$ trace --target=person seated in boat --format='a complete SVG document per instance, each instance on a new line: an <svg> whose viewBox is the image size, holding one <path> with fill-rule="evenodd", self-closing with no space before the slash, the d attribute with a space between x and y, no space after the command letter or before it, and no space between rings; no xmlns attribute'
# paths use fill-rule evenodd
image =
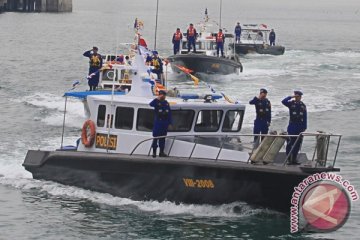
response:
<svg viewBox="0 0 360 240"><path fill-rule="evenodd" d="M289 135L298 135L301 133L306 131L307 127L307 112L306 105L301 101L303 93L299 90L295 90L293 96L288 96L282 100L282 104L289 108L289 112L290 116L287 131ZM302 137L298 138L299 137L291 137L287 139L286 154L289 155L291 151L289 163L295 165L300 163L297 161L297 157L302 141Z"/></svg>
<svg viewBox="0 0 360 240"><path fill-rule="evenodd" d="M124 56L123 55L119 55L118 57L117 55L115 62L118 64L124 64Z"/></svg>
<svg viewBox="0 0 360 240"><path fill-rule="evenodd" d="M276 35L273 28L272 30L271 28L271 31L269 35L269 38L270 46L275 46L275 43Z"/></svg>
<svg viewBox="0 0 360 240"><path fill-rule="evenodd" d="M153 54L151 66L153 66L153 69L150 71L152 72L156 74L157 74L157 78L162 81L163 69L163 65L162 61L158 55L158 53L157 51L153 51Z"/></svg>
<svg viewBox="0 0 360 240"><path fill-rule="evenodd" d="M219 31L216 36L216 44L217 52L217 56L219 56L219 51L221 51L221 56L224 57L224 48L225 36L222 31L222 29L219 29Z"/></svg>
<svg viewBox="0 0 360 240"><path fill-rule="evenodd" d="M154 137L166 136L168 131L169 126L172 124L172 119L170 106L166 99L166 91L162 90L160 90L157 98L156 98L149 103L150 107L154 107L155 114L154 115L153 138ZM164 153L165 145L165 138L155 138L152 143L153 155L151 155L155 158L156 157L157 149L158 145L160 149L159 156L160 157L164 157L168 156Z"/></svg>
<svg viewBox="0 0 360 240"><path fill-rule="evenodd" d="M235 41L236 43L240 43L240 41L241 33L242 29L239 22L238 22L236 26L234 31L235 35Z"/></svg>
<svg viewBox="0 0 360 240"><path fill-rule="evenodd" d="M256 117L254 121L254 126L253 133L256 134L268 134L269 127L271 123L271 104L269 100L267 99L267 95L268 91L266 89L262 88L261 87L260 92L258 97L255 96L250 102L249 100L249 104L254 105L255 105L256 113ZM254 143L258 145L259 138L260 137L256 136L254 138Z"/></svg>
<svg viewBox="0 0 360 240"><path fill-rule="evenodd" d="M88 84L90 88L90 91L95 91L99 83L100 70L102 66L102 57L98 52L98 48L94 46L92 49L85 52L84 52L83 56L89 58L89 69Z"/></svg>
<svg viewBox="0 0 360 240"><path fill-rule="evenodd" d="M173 45L173 50L175 56L179 51L180 49L180 43L182 39L182 34L179 27L173 35L172 41Z"/></svg>
<svg viewBox="0 0 360 240"><path fill-rule="evenodd" d="M187 36L188 46L188 53L189 53L191 49L191 45L193 48L193 52L196 53L196 44L197 34L196 30L193 25L192 22L189 26L189 28L187 30L187 34L186 38Z"/></svg>

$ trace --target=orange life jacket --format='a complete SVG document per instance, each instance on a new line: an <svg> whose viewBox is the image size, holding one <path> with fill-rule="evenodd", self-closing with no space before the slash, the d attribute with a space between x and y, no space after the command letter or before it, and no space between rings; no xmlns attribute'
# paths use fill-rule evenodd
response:
<svg viewBox="0 0 360 240"><path fill-rule="evenodd" d="M222 32L220 32L217 34L216 41L217 42L223 42L223 36L224 36Z"/></svg>
<svg viewBox="0 0 360 240"><path fill-rule="evenodd" d="M182 35L181 32L177 32L173 35L175 36L174 39L176 41L180 41L182 39Z"/></svg>
<svg viewBox="0 0 360 240"><path fill-rule="evenodd" d="M191 37L195 36L195 29L193 28L188 28L188 36Z"/></svg>

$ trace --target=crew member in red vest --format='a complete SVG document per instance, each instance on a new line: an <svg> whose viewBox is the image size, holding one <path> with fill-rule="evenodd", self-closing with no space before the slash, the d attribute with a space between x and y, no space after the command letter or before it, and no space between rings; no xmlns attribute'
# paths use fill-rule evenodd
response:
<svg viewBox="0 0 360 240"><path fill-rule="evenodd" d="M217 56L219 56L219 50L221 50L221 56L224 57L224 46L225 36L222 32L222 29L219 29L219 31L216 36L217 52Z"/></svg>
<svg viewBox="0 0 360 240"><path fill-rule="evenodd" d="M172 41L173 45L173 47L174 55L175 55L179 52L180 48L180 42L182 39L182 34L179 27L173 35Z"/></svg>
<svg viewBox="0 0 360 240"><path fill-rule="evenodd" d="M188 30L187 31L188 50L189 53L192 45L193 47L193 51L195 54L196 50L195 43L196 43L197 33L195 27L194 29L192 22L189 26Z"/></svg>

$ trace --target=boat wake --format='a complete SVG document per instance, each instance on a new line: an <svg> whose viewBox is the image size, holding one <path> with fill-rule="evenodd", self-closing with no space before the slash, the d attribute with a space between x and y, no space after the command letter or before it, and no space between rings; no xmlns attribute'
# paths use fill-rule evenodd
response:
<svg viewBox="0 0 360 240"><path fill-rule="evenodd" d="M26 105L39 109L40 113L35 120L44 122L48 125L55 126L62 126L63 122L63 118L64 104L65 99L63 97L55 95L48 93L37 93L32 95L26 96L18 100ZM78 100L69 98L68 101L67 107L66 124L67 126L80 128L82 123L85 121L83 103Z"/></svg>
<svg viewBox="0 0 360 240"><path fill-rule="evenodd" d="M68 199L77 199L89 201L98 204L104 204L115 207L120 207L126 209L136 209L140 211L162 215L171 216L176 216L187 217L185 216L216 218L216 217L229 218L238 218L251 216L259 214L282 214L271 210L253 207L243 202L236 202L228 204L217 205L177 204L167 201L162 202L154 201L136 201L126 198L115 197L109 194L95 192L71 186L67 186L49 181L35 180L29 177L27 178L9 178L1 174L0 175L0 184L10 186L21 190L30 194L43 195L49 194L53 197Z"/></svg>

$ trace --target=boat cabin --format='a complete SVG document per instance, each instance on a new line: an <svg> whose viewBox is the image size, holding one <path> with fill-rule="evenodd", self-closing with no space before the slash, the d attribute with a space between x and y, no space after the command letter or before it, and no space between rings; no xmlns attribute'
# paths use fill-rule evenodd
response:
<svg viewBox="0 0 360 240"><path fill-rule="evenodd" d="M123 153L130 154L137 146L141 142L152 137L152 132L154 121L154 109L148 105L154 98L133 97L126 95L118 96L114 96L115 100L111 103L111 96L89 96L87 100L89 108L91 113L90 118L96 125L96 131L95 142L89 149L82 144L78 146L78 151L104 152ZM215 135L237 135L241 129L245 109L245 105L235 104L230 104L224 101L212 100L209 94L205 99L174 98L168 97L167 99L171 107L172 113L172 126L169 130L168 136L177 136L176 140L169 138L166 139L167 152L172 145L172 150L170 155L178 155L183 156L190 153L182 152L192 149L184 146L194 144L195 141L202 141L203 149L199 149L201 153L192 153L202 155L206 153L205 149L214 150L214 147L206 144L206 135L211 136L212 140L207 142L212 142ZM151 147L152 141L147 141L137 148L135 154L147 155ZM195 134L201 135L203 139L196 139ZM249 159L247 154L245 160Z"/></svg>
<svg viewBox="0 0 360 240"><path fill-rule="evenodd" d="M270 29L268 29L267 25L263 24L242 24L242 28L240 40L242 44L248 44L255 45L253 44L259 45L268 44L268 40L270 31Z"/></svg>
<svg viewBox="0 0 360 240"><path fill-rule="evenodd" d="M216 45L217 47L216 40L216 33L200 32L198 36L196 43L195 42L196 48L196 53L199 54L204 54L208 56L217 56L216 51ZM188 42L186 37L186 33L183 33L183 37L181 46L180 47L180 53L183 54L187 54L188 52ZM225 39L224 52L229 49L228 46L232 44L234 44L234 35L225 33Z"/></svg>

